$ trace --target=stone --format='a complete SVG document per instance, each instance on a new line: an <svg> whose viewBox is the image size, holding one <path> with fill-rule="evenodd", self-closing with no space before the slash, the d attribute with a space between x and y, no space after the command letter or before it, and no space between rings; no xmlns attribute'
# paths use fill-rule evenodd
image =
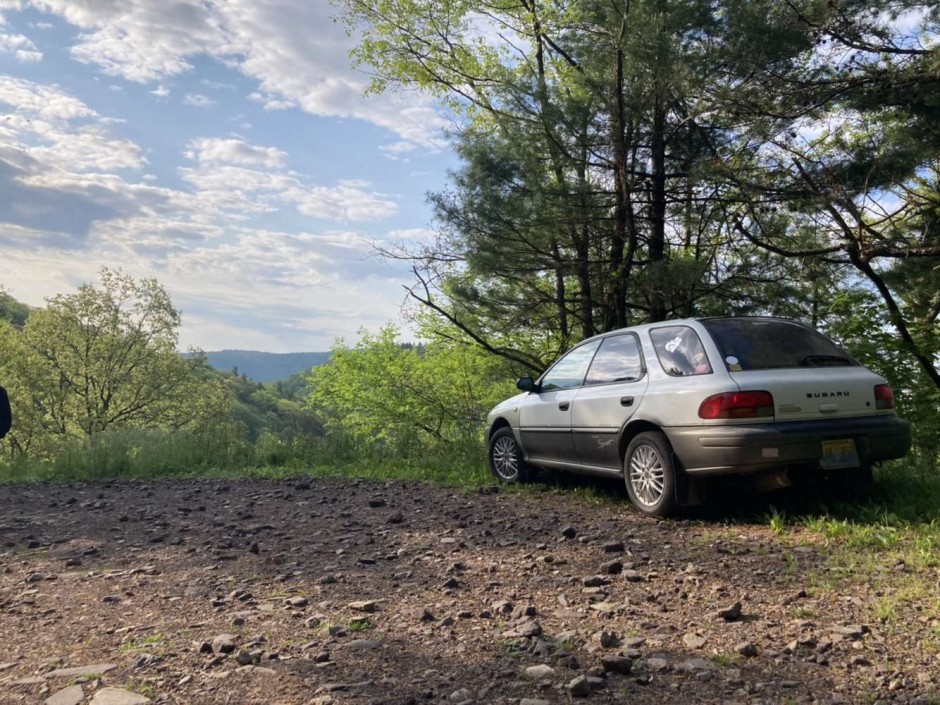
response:
<svg viewBox="0 0 940 705"><path fill-rule="evenodd" d="M616 575L621 573L623 569L623 563L619 560L613 560L601 564L599 571L601 574L610 575Z"/></svg>
<svg viewBox="0 0 940 705"><path fill-rule="evenodd" d="M827 632L837 638L848 640L856 640L862 638L863 635L869 631L868 627L861 625L844 625L840 626L833 626L828 628Z"/></svg>
<svg viewBox="0 0 940 705"><path fill-rule="evenodd" d="M356 601L348 603L348 608L357 611L367 613L373 613L377 611L377 602L373 600L365 600L361 601Z"/></svg>
<svg viewBox="0 0 940 705"><path fill-rule="evenodd" d="M742 606L740 601L736 601L734 604L726 608L718 610L717 615L719 618L729 622L739 620L742 614Z"/></svg>
<svg viewBox="0 0 940 705"><path fill-rule="evenodd" d="M508 615L512 613L513 609L513 604L508 601L502 601L492 604L490 611L495 614Z"/></svg>
<svg viewBox="0 0 940 705"><path fill-rule="evenodd" d="M735 652L743 656L748 658L757 656L758 651L755 645L748 641L738 643L735 647Z"/></svg>
<svg viewBox="0 0 940 705"><path fill-rule="evenodd" d="M696 633L688 633L683 636L682 642L688 649L700 649L704 647L707 642L706 638Z"/></svg>
<svg viewBox="0 0 940 705"><path fill-rule="evenodd" d="M631 673L633 664L633 660L627 657L618 655L605 655L601 657L601 664L605 671L626 675Z"/></svg>
<svg viewBox="0 0 940 705"><path fill-rule="evenodd" d="M616 633L604 630L602 630L598 637L601 647L606 648L610 648L618 646L622 643Z"/></svg>
<svg viewBox="0 0 940 705"><path fill-rule="evenodd" d="M574 539L577 535L577 531L570 525L563 528L561 532L562 536L568 539Z"/></svg>
<svg viewBox="0 0 940 705"><path fill-rule="evenodd" d="M148 698L142 695L118 688L107 687L97 691L91 701L91 705L145 705L151 701Z"/></svg>
<svg viewBox="0 0 940 705"><path fill-rule="evenodd" d="M546 664L538 664L540 665L531 666L525 669L526 675L534 680L542 680L550 678L555 675L555 670L550 666Z"/></svg>
<svg viewBox="0 0 940 705"><path fill-rule="evenodd" d="M117 664L105 663L98 663L85 666L57 669L44 674L45 679L49 679L63 677L67 678L100 675L117 668Z"/></svg>
<svg viewBox="0 0 940 705"><path fill-rule="evenodd" d="M76 684L58 691L44 700L45 705L79 705L84 698L84 692L81 685Z"/></svg>
<svg viewBox="0 0 940 705"><path fill-rule="evenodd" d="M587 676L577 676L566 685L566 688L572 697L587 697L591 691L591 685Z"/></svg>
<svg viewBox="0 0 940 705"><path fill-rule="evenodd" d="M301 608L306 606L309 604L309 600L304 597L298 596L285 599L285 603L291 607L297 608Z"/></svg>
<svg viewBox="0 0 940 705"><path fill-rule="evenodd" d="M598 587L603 586L609 584L609 580L601 575L595 575L583 579L583 585L586 587Z"/></svg>
<svg viewBox="0 0 940 705"><path fill-rule="evenodd" d="M538 623L533 620L529 620L520 624L514 629L506 633L505 636L509 638L516 638L520 637L525 638L541 636L542 632L542 628Z"/></svg>
<svg viewBox="0 0 940 705"><path fill-rule="evenodd" d="M386 501L381 498L375 498L368 500L368 506L371 508L380 508L386 506Z"/></svg>
<svg viewBox="0 0 940 705"><path fill-rule="evenodd" d="M689 672L712 671L716 669L715 663L703 658L693 658L680 663L674 669L679 672Z"/></svg>
<svg viewBox="0 0 940 705"><path fill-rule="evenodd" d="M346 648L353 651L366 651L378 649L381 645L381 642L377 640L361 639L356 639L346 643Z"/></svg>
<svg viewBox="0 0 940 705"><path fill-rule="evenodd" d="M211 644L212 652L216 654L227 654L235 651L236 647L235 641L236 637L230 634L221 634L214 638Z"/></svg>
<svg viewBox="0 0 940 705"><path fill-rule="evenodd" d="M625 544L621 541L612 541L604 544L603 547L604 552L611 553L623 553L625 549Z"/></svg>
<svg viewBox="0 0 940 705"><path fill-rule="evenodd" d="M519 705L550 705L550 702L546 700L531 698L522 698L519 703Z"/></svg>

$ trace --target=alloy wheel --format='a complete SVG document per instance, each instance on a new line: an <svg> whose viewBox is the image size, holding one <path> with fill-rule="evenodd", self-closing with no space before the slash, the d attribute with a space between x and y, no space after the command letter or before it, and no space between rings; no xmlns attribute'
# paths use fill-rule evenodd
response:
<svg viewBox="0 0 940 705"><path fill-rule="evenodd" d="M636 499L647 507L655 506L663 496L665 481L665 468L662 460L656 449L649 445L644 444L637 447L630 460L629 469L629 481Z"/></svg>
<svg viewBox="0 0 940 705"><path fill-rule="evenodd" d="M493 468L498 477L502 480L508 482L516 482L519 478L519 462L517 445L514 439L509 436L502 436L495 441L492 447L491 453Z"/></svg>

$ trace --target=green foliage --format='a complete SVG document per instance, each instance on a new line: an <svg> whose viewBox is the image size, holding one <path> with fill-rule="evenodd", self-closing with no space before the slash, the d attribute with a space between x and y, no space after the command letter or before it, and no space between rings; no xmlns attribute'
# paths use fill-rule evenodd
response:
<svg viewBox="0 0 940 705"><path fill-rule="evenodd" d="M898 414L912 422L915 440L915 462L923 461L936 463L940 453L940 391L927 376L908 346L895 333L886 312L873 293L865 288L844 288L831 299L823 314L825 331L839 341L863 364L882 375L894 389ZM937 356L940 352L934 342L928 345Z"/></svg>
<svg viewBox="0 0 940 705"><path fill-rule="evenodd" d="M374 335L364 332L354 349L340 342L334 347L330 363L311 370L307 378L312 389L307 404L323 421L328 434L342 436L357 444L386 448L390 454L409 453L434 446L447 445L462 448L481 443L481 432L487 411L512 389L506 382L505 367L499 360L477 348L456 344L437 343L422 350L404 347L396 340L397 330L392 326L387 326Z"/></svg>
<svg viewBox="0 0 940 705"><path fill-rule="evenodd" d="M230 418L244 427L247 441L254 443L266 435L290 442L293 437L306 434L321 435L323 431L318 419L302 406L302 400L286 398L281 389L292 389L294 394L298 394L307 387L301 376L293 378L302 380L300 385L295 381L286 386L287 382L264 385L236 375L218 373L221 382L234 399Z"/></svg>
<svg viewBox="0 0 940 705"><path fill-rule="evenodd" d="M24 325L30 313L30 308L15 299L0 285L0 321L6 321L19 328Z"/></svg>
<svg viewBox="0 0 940 705"><path fill-rule="evenodd" d="M448 101L460 125L453 140L462 162L446 190L431 196L440 229L435 240L395 254L413 261L418 280L411 293L423 308L422 324L428 332L474 344L535 372L580 338L638 321L711 314L771 313L794 316L836 332L862 360L884 374L898 390L900 410L914 421L918 450L935 463L940 443L940 167L940 52L937 4L909 0L888 4L854 0L750 0L667 2L661 0L506 3L335 0L362 39L352 57L376 69L374 91L394 84L424 90Z"/></svg>
<svg viewBox="0 0 940 705"><path fill-rule="evenodd" d="M32 312L21 330L0 321L0 374L10 394L15 421L13 430L4 443L11 453L54 454L73 438L89 438L110 429L164 428L169 429L198 428L225 417L228 397L197 354L184 360L175 352L180 317L162 286L153 278L137 282L120 272L102 269L100 287L85 283L75 294L52 297L46 307Z"/></svg>

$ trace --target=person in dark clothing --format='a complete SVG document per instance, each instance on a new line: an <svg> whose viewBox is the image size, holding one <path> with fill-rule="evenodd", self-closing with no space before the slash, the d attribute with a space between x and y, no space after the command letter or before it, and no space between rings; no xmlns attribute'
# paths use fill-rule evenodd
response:
<svg viewBox="0 0 940 705"><path fill-rule="evenodd" d="M10 430L12 423L12 414L8 395L6 391L3 387L0 387L0 438L3 438Z"/></svg>

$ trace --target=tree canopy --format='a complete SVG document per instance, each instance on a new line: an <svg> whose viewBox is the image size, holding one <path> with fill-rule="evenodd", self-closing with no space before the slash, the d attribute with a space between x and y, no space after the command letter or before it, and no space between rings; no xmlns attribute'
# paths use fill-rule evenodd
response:
<svg viewBox="0 0 940 705"><path fill-rule="evenodd" d="M0 371L13 400L16 423L8 441L21 452L72 438L88 437L113 428L184 428L218 419L227 409L226 395L220 384L212 378L201 356L182 359L176 352L180 314L161 285L154 278L137 281L117 270L102 269L99 285L83 284L75 294L53 296L45 307L32 311L21 330L0 322Z"/></svg>
<svg viewBox="0 0 940 705"><path fill-rule="evenodd" d="M823 328L848 313L833 305L840 294L871 295L922 380L939 390L940 243L937 239L940 150L940 11L936 3L845 0L734 0L718 3L699 0L488 1L336 0L347 23L362 38L352 57L374 72L373 91L399 87L428 91L445 102L458 124L453 140L462 162L447 187L430 196L438 226L435 240L387 252L414 264L413 298L449 331L459 330L462 339L536 371L568 345L584 337L636 322L714 313L794 313Z"/></svg>

